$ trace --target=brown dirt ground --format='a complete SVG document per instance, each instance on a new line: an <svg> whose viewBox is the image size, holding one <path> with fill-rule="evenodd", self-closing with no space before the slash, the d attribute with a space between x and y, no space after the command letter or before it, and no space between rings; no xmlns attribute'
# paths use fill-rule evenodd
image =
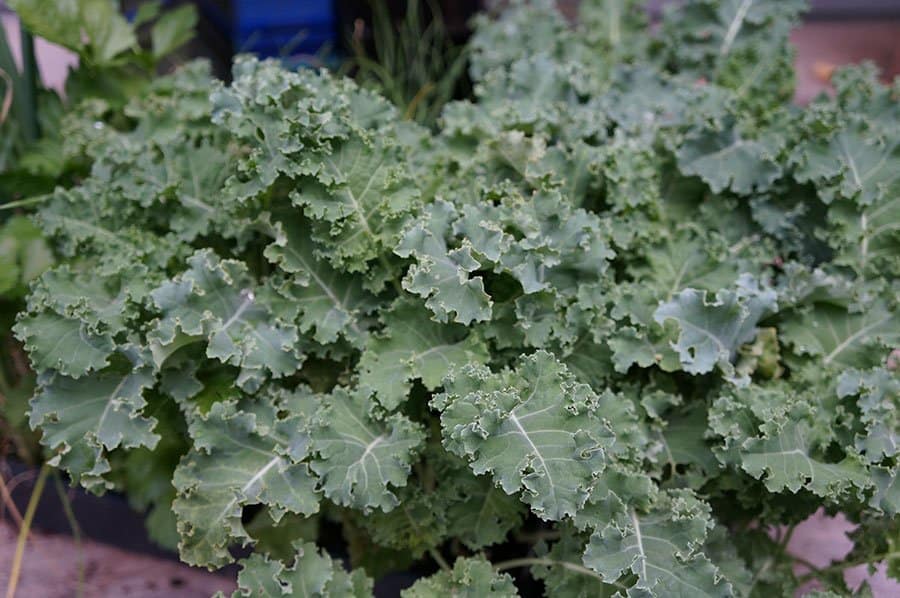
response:
<svg viewBox="0 0 900 598"><path fill-rule="evenodd" d="M80 547L68 536L33 533L27 544L16 594L16 598L74 598L78 596L89 598L193 598L208 597L221 590L228 594L234 589L234 582L228 578L185 566L176 562L130 553L105 545L85 540ZM18 531L8 520L0 523L0 592L7 587L15 551ZM79 590L79 567L83 567L83 580Z"/></svg>

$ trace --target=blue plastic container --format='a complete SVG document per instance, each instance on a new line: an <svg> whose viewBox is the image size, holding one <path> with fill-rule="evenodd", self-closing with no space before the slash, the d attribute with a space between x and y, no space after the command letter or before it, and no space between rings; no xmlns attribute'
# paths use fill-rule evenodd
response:
<svg viewBox="0 0 900 598"><path fill-rule="evenodd" d="M251 52L260 56L293 57L300 55L314 55L324 47L334 46L337 39L338 25L334 0L212 0L200 0L198 4L205 18L231 40L235 53Z"/></svg>

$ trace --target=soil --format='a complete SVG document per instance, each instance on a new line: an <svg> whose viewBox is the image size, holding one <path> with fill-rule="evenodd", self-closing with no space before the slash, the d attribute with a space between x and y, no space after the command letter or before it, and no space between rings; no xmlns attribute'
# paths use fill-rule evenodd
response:
<svg viewBox="0 0 900 598"><path fill-rule="evenodd" d="M83 541L79 547L71 537L33 532L27 544L16 594L20 598L74 598L80 596L95 598L119 598L125 596L132 598L206 598L221 590L229 596L235 585L232 580L222 576L191 568L172 561L132 553L91 541ZM0 523L0 590L7 587L16 548L18 529L8 520ZM79 583L79 569L83 575Z"/></svg>

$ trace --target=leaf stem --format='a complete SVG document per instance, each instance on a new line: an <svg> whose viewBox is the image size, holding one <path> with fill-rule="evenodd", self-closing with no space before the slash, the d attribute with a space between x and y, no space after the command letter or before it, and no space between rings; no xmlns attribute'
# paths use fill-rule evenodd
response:
<svg viewBox="0 0 900 598"><path fill-rule="evenodd" d="M804 558L793 555L787 554L788 558L792 559L794 562L807 568L812 572L818 574L820 571L820 567L816 565Z"/></svg>
<svg viewBox="0 0 900 598"><path fill-rule="evenodd" d="M0 360L0 403L5 402L5 397L10 394L12 390L12 386L7 380L3 362Z"/></svg>
<svg viewBox="0 0 900 598"><path fill-rule="evenodd" d="M431 82L426 82L418 91L407 106L403 116L404 120L412 120L418 105L423 99L426 96L434 89L434 84Z"/></svg>
<svg viewBox="0 0 900 598"><path fill-rule="evenodd" d="M22 97L22 124L24 136L29 143L36 141L40 134L37 110L37 91L38 69L35 54L33 37L20 20L20 37L24 84L21 89Z"/></svg>
<svg viewBox="0 0 900 598"><path fill-rule="evenodd" d="M2 495L2 501L10 513L17 526L21 529L23 525L23 520L22 516L14 502L3 478L0 474L0 495Z"/></svg>
<svg viewBox="0 0 900 598"><path fill-rule="evenodd" d="M452 569L449 564L436 548L431 547L427 550L429 554L435 562L439 565L442 570L447 571L451 571Z"/></svg>
<svg viewBox="0 0 900 598"><path fill-rule="evenodd" d="M82 549L82 535L80 526L75 515L68 495L60 477L55 472L53 476L56 490L58 494L67 520L70 526L75 544L78 551L78 577L76 591L76 598L80 598L84 595L85 573L85 568L84 553Z"/></svg>
<svg viewBox="0 0 900 598"><path fill-rule="evenodd" d="M50 470L49 465L45 463L41 468L30 497L23 520L23 524L19 531L17 542L16 550L11 570L9 581L7 588L6 598L14 598L19 579L26 542L31 525Z"/></svg>
<svg viewBox="0 0 900 598"><path fill-rule="evenodd" d="M750 583L746 593L748 596L751 595L752 591L760 580L762 579L764 574L771 568L774 562L773 558L769 557L763 564L753 575Z"/></svg>
<svg viewBox="0 0 900 598"><path fill-rule="evenodd" d="M0 211L13 209L21 207L26 207L46 201L53 196L49 194L44 195L10 202L0 205Z"/></svg>
<svg viewBox="0 0 900 598"><path fill-rule="evenodd" d="M847 569L860 565L872 563L876 563L900 557L900 551L892 551L882 554L838 563L825 567L816 569L798 578L798 583L802 584L812 579L832 573L841 572Z"/></svg>
<svg viewBox="0 0 900 598"><path fill-rule="evenodd" d="M548 558L532 557L521 558L509 560L494 564L494 568L498 571L533 566L560 566L566 569L577 573L595 578L605 584L615 586L624 589L628 589L624 585L614 581L611 582L606 580L598 573L582 565L575 563Z"/></svg>
<svg viewBox="0 0 900 598"><path fill-rule="evenodd" d="M779 542L779 549L785 552L792 536L796 528L796 523L788 526Z"/></svg>

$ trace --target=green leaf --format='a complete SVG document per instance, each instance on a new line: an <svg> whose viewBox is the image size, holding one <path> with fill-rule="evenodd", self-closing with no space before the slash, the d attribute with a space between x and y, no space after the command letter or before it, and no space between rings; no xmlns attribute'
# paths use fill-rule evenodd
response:
<svg viewBox="0 0 900 598"><path fill-rule="evenodd" d="M200 566L219 567L232 561L227 548L234 542L248 543L251 539L241 521L243 506L254 504L266 504L277 519L284 511L309 515L318 511L320 502L316 492L316 480L306 463L300 462L307 456L308 440L307 425L317 406L312 396L299 391L297 396L288 398L292 414L282 419L275 414L284 398L267 395L248 412L233 402L217 402L204 414L191 420L189 431L195 447L182 461L175 472L173 482L178 494L173 504L181 537L179 553L183 561Z"/></svg>
<svg viewBox="0 0 900 598"><path fill-rule="evenodd" d="M707 292L693 289L686 289L677 294L672 301L662 304L654 314L654 319L661 324L668 319L676 320L680 328L679 340L672 345L679 355L682 367L687 373L698 374L710 372L718 364L727 378L743 385L746 381L737 378L731 361L740 345L755 337L757 322L766 314L777 309L776 294L773 290L760 287L751 277L743 276L738 280L736 290L720 290L712 302L707 301Z"/></svg>
<svg viewBox="0 0 900 598"><path fill-rule="evenodd" d="M428 598L445 595L472 598L488 597L497 598L514 598L519 596L512 579L508 574L496 572L489 562L482 558L458 558L455 562L452 570L439 572L429 577L421 579L411 587L401 592L402 598Z"/></svg>
<svg viewBox="0 0 900 598"><path fill-rule="evenodd" d="M275 241L264 250L266 257L285 271L292 274L290 281L281 291L296 303L299 309L298 328L303 332L314 330L313 337L322 344L334 343L340 334L358 345L367 337L360 321L362 316L372 311L377 305L376 299L363 288L363 280L336 269L317 255L317 247L312 239L308 222L291 215L282 219L274 228Z"/></svg>
<svg viewBox="0 0 900 598"><path fill-rule="evenodd" d="M543 581L546 595L562 598L578 598L584 596L594 596L602 598L610 598L616 595L620 588L604 583L601 576L583 565L582 560L585 548L585 539L568 527L562 527L561 536L549 549L539 544L537 548L540 564L536 564L531 567L531 572L534 577Z"/></svg>
<svg viewBox="0 0 900 598"><path fill-rule="evenodd" d="M358 517L359 523L368 533L377 546L395 550L400 554L408 555L413 560L420 559L426 551L440 546L448 537L448 523L443 511L443 505L434 493L427 493L418 485L407 485L398 492L400 503L398 507L388 512L374 511Z"/></svg>
<svg viewBox="0 0 900 598"><path fill-rule="evenodd" d="M413 379L421 379L427 390L436 390L441 384L443 379L455 364L468 363L483 363L487 358L486 346L473 335L467 333L464 327L454 324L442 324L429 319L429 313L416 302L408 301L399 301L383 314L384 335L372 337L367 343L360 361L360 385L372 389L378 402L388 410L394 410L407 399Z"/></svg>
<svg viewBox="0 0 900 598"><path fill-rule="evenodd" d="M353 80L313 69L288 70L278 61L238 57L229 82L213 80L208 64L193 63L149 82L151 66L187 38L190 7L163 16L152 2L127 25L111 0L16 1L79 52L81 67L69 76L67 108L52 94L37 94L45 139L32 149L21 146L16 117L2 123L0 191L35 209L35 227L15 216L0 230L0 279L8 329L14 316L39 380L31 417L53 463L93 490L117 489L147 515L154 539L180 545L186 562L227 567L240 544L253 545L239 591L253 595L369 595L372 585L303 540L344 538L351 566L376 576L463 557L410 591L412 595L513 593L506 570L556 596L790 595L798 590L792 560L769 534L824 508L859 523L851 562L875 561L894 551L898 497L896 436L900 238L896 161L900 87L884 85L872 66L836 72L832 95L794 106L791 32L800 0L683 0L651 28L639 0L585 0L573 25L551 0L512 1L497 18L479 17L468 51L471 97L449 104L430 129L416 125L379 93L396 98L393 77ZM390 38L365 71L397 73L397 59L443 47L447 31L411 8L403 28L417 33ZM7 427L22 426L30 375L0 322L0 405ZM426 104L452 96L453 72L417 98ZM847 591L839 571L833 567L809 576L836 591ZM11 429L12 446L33 456L28 435ZM509 546L534 539L538 542L504 562ZM146 30L146 51L133 42L137 26ZM40 274L52 250L60 265ZM0 62L13 63L0 38Z"/></svg>
<svg viewBox="0 0 900 598"><path fill-rule="evenodd" d="M896 276L900 269L897 258L900 247L900 197L892 195L877 203L862 206L846 201L835 202L829 209L828 218L833 228L830 237L839 254L834 261L849 266L861 275L870 278Z"/></svg>
<svg viewBox="0 0 900 598"><path fill-rule="evenodd" d="M709 427L705 410L699 407L684 409L666 421L666 425L661 434L664 445L664 454L659 457L670 465L672 477L678 475L679 465L689 468L686 475L689 484L696 488L717 471L719 466L708 442L704 437Z"/></svg>
<svg viewBox="0 0 900 598"><path fill-rule="evenodd" d="M49 309L58 314L76 318L93 329L101 329L114 336L127 330L126 317L129 313L130 302L140 303L148 296L152 275L142 266L128 267L108 276L98 276L95 272L73 271L66 264L46 272L34 283L28 305L35 311Z"/></svg>
<svg viewBox="0 0 900 598"><path fill-rule="evenodd" d="M884 468L873 468L872 473L876 490L870 501L870 505L875 508L879 509L890 516L894 516L900 512L900 488L898 471Z"/></svg>
<svg viewBox="0 0 900 598"><path fill-rule="evenodd" d="M465 243L458 249L449 250L445 239L455 212L451 204L441 201L437 201L426 210L424 221L417 223L405 232L401 242L393 252L404 258L414 257L418 263L411 266L403 280L403 289L427 299L426 306L431 309L437 321L446 322L453 313L455 321L465 325L475 321L490 320L492 300L485 292L481 277L469 277L470 273L478 269L481 265L472 255L471 245Z"/></svg>
<svg viewBox="0 0 900 598"><path fill-rule="evenodd" d="M499 194L502 203L496 207L489 201L463 207L462 215L453 226L454 234L462 234L464 239L472 244L477 256L482 256L495 263L494 271L508 273L519 281L525 294L544 292L552 295L570 297L576 295L579 289L604 281L609 262L615 255L607 244L610 235L596 215L572 207L565 197L556 190L540 191L524 196L502 187L489 192Z"/></svg>
<svg viewBox="0 0 900 598"><path fill-rule="evenodd" d="M445 381L446 392L435 397L431 403L440 413L445 448L467 459L476 475L490 473L506 493L522 492L522 498L539 517L548 520L558 520L575 515L587 500L591 479L604 468L604 449L612 444L614 430L600 420L599 399L587 385L577 383L565 367L547 352L539 351L533 355L521 358L516 369L495 374L483 366L469 365L458 370Z"/></svg>
<svg viewBox="0 0 900 598"><path fill-rule="evenodd" d="M36 0L11 0L10 5L17 13L29 30L53 43L61 45L100 65L110 63L123 52L136 46L137 42L134 31L125 19L119 13L117 3L110 0L62 0L49 4Z"/></svg>
<svg viewBox="0 0 900 598"><path fill-rule="evenodd" d="M838 368L866 368L881 364L890 349L900 343L900 320L882 301L876 301L861 313L848 312L846 308L827 303L817 303L807 311L788 319L781 328L781 336L787 344L792 345L796 354L813 356L824 366Z"/></svg>
<svg viewBox="0 0 900 598"><path fill-rule="evenodd" d="M22 216L14 216L5 222L0 229L0 295L9 296L21 296L27 285L54 264L54 257L41 234L41 230L28 219Z"/></svg>
<svg viewBox="0 0 900 598"><path fill-rule="evenodd" d="M77 187L69 190L57 189L46 202L37 216L37 220L45 235L56 242L56 247L62 255L70 258L92 256L97 258L95 271L99 273L112 273L140 263L157 268L164 268L178 253L189 254L174 238L160 236L153 231L146 212L139 217L130 208L133 204L124 201L124 205L104 206L101 211L100 199L109 196L102 190L108 187L109 181L90 180L86 187Z"/></svg>
<svg viewBox="0 0 900 598"><path fill-rule="evenodd" d="M470 69L472 76L477 80L484 78L485 74L501 67L508 66L519 58L545 51L557 56L563 56L571 49L566 42L572 39L567 22L555 5L549 2L531 2L516 4L502 14L500 19L495 20L480 17L471 43L472 63ZM532 35L526 36L522 35L522 31L531 31Z"/></svg>
<svg viewBox="0 0 900 598"><path fill-rule="evenodd" d="M243 380L250 380L247 384L256 385L252 378L265 369L278 378L297 371L302 362L297 349L297 331L293 326L274 321L271 312L258 297L259 290L249 274L243 261L221 260L210 250L201 250L188 259L189 269L152 292L153 300L162 315L148 335L158 367L184 340L186 335L192 339L204 338L207 342L206 356L241 367Z"/></svg>
<svg viewBox="0 0 900 598"><path fill-rule="evenodd" d="M368 512L375 508L388 512L400 503L392 490L406 485L413 457L425 438L421 427L400 414L389 416L383 422L373 419L368 413L369 399L362 391L351 392L339 387L324 400L311 434L312 450L317 456L311 460L310 466L321 479L321 487L325 495L335 503Z"/></svg>
<svg viewBox="0 0 900 598"><path fill-rule="evenodd" d="M138 512L146 512L145 526L151 540L167 550L175 551L179 540L175 515L171 507L176 492L172 484L173 473L181 457L188 451L189 441L186 425L175 401L167 400L153 392L150 404L144 408L145 417L157 420L155 428L160 434L159 442L151 449L146 447L117 452L112 463L113 475L119 490L125 492L130 506Z"/></svg>
<svg viewBox="0 0 900 598"><path fill-rule="evenodd" d="M633 590L629 590L629 595L645 595L636 590L643 590L651 596L680 597L698 596L723 597L733 596L731 587L719 578L716 568L700 550L708 530L712 525L709 515L709 507L686 492L678 491L662 496L659 504L649 514L639 514L633 510L621 521L610 522L604 529L593 533L584 555L584 564L601 574L609 582L617 581L624 573L633 573L638 577Z"/></svg>
<svg viewBox="0 0 900 598"><path fill-rule="evenodd" d="M132 22L135 27L138 27L151 21L157 17L161 9L161 0L146 0L139 5L133 17Z"/></svg>
<svg viewBox="0 0 900 598"><path fill-rule="evenodd" d="M399 149L388 136L376 139L354 138L334 146L330 154L322 156L322 162L317 170L315 179L301 180L299 190L292 195L292 200L303 208L308 217L325 223L317 234L317 238L330 247L329 258L334 264L352 271L363 271L365 262L388 253L395 245L407 216L417 202L419 191L408 176L399 157Z"/></svg>
<svg viewBox="0 0 900 598"><path fill-rule="evenodd" d="M435 491L437 509L445 514L448 530L471 550L478 550L504 541L511 529L521 522L525 505L496 486L490 476L473 476L465 461L442 451L435 467L435 476L438 481L438 487ZM429 457L428 464L434 464L433 460Z"/></svg>
<svg viewBox="0 0 900 598"><path fill-rule="evenodd" d="M787 51L788 35L798 16L806 8L803 0L691 0L678 10L665 11L662 27L665 48L670 60L681 72L719 82L733 88L753 105L755 100L765 109L790 100L793 80L790 71L790 61L782 58Z"/></svg>
<svg viewBox="0 0 900 598"><path fill-rule="evenodd" d="M109 358L115 350L115 344L110 334L93 330L88 324L78 319L64 317L52 312L44 312L36 315L22 317L14 328L18 338L23 342L30 356L32 365L37 371L54 370L65 376L78 378L92 371L100 370L109 363Z"/></svg>
<svg viewBox="0 0 900 598"><path fill-rule="evenodd" d="M794 176L798 181L814 183L824 203L830 203L838 199L849 199L861 206L874 205L895 197L900 184L897 172L900 165L900 144L892 133L871 130L871 124L855 118L852 123L834 133L830 138L823 136L808 140L801 144L794 155L797 166Z"/></svg>
<svg viewBox="0 0 900 598"><path fill-rule="evenodd" d="M767 488L772 492L787 490L794 493L804 488L823 498L836 497L854 490L859 491L868 487L870 483L860 459L851 455L838 462L827 462L813 455L813 444L809 427L804 423L789 422L778 431L768 434L765 438L748 440L742 453L742 468L753 477L764 480Z"/></svg>
<svg viewBox="0 0 900 598"><path fill-rule="evenodd" d="M372 581L362 570L356 570L349 574L324 551L318 549L313 542L296 544L296 553L290 565L286 565L276 560L271 560L266 556L254 554L241 562L241 570L238 576L238 588L232 596L303 596L311 598L364 598L372 596Z"/></svg>
<svg viewBox="0 0 900 598"><path fill-rule="evenodd" d="M852 369L846 370L839 376L837 386L837 395L842 398L858 394L857 405L861 413L861 419L865 426L865 432L856 435L856 447L870 463L879 463L885 458L893 457L899 453L900 420L898 421L900 406L900 377L884 368L876 368L866 371Z"/></svg>
<svg viewBox="0 0 900 598"><path fill-rule="evenodd" d="M670 236L655 241L641 254L645 264L636 264L629 269L643 286L649 286L656 290L656 298L668 301L679 291L688 288L715 291L733 285L738 278L737 265L732 260L724 239L709 231L703 231L691 226L678 229Z"/></svg>
<svg viewBox="0 0 900 598"><path fill-rule="evenodd" d="M727 190L743 195L765 191L781 176L782 170L777 159L782 146L777 139L745 139L736 130L727 128L720 131L712 130L703 130L687 138L676 153L680 170L683 174L699 176L715 194Z"/></svg>
<svg viewBox="0 0 900 598"><path fill-rule="evenodd" d="M278 521L274 521L269 511L265 509L259 511L245 527L253 539L255 552L264 554L287 563L295 553L294 544L300 540L309 541L314 540L318 537L321 519L321 514L305 516L289 513L285 513Z"/></svg>
<svg viewBox="0 0 900 598"><path fill-rule="evenodd" d="M433 480L434 489L426 490L420 485L408 485L399 492L400 506L386 513L375 511L359 518L360 522L378 545L404 551L417 560L429 549L437 549L449 538L459 538L470 550L478 550L504 541L512 528L521 523L525 506L515 497L511 497L495 486L490 476L474 476L466 462L434 445L429 445L424 452L424 458L418 470Z"/></svg>
<svg viewBox="0 0 900 598"><path fill-rule="evenodd" d="M187 42L193 37L198 18L196 8L191 5L182 5L173 10L167 12L156 22L151 30L151 42L153 56L158 59L169 54Z"/></svg>
<svg viewBox="0 0 900 598"><path fill-rule="evenodd" d="M591 47L604 54L608 63L628 62L643 55L648 41L645 34L648 20L644 5L638 0L586 0L579 5L578 20Z"/></svg>
<svg viewBox="0 0 900 598"><path fill-rule="evenodd" d="M38 389L31 403L30 424L43 430L42 443L55 453L49 462L66 470L85 487L101 489L112 486L102 478L111 469L107 459L109 451L120 448L155 447L161 436L153 431L157 420L142 413L146 404L144 393L156 383L153 370L135 348L126 348L108 368L82 376L76 379L60 374L50 374L42 378Z"/></svg>

